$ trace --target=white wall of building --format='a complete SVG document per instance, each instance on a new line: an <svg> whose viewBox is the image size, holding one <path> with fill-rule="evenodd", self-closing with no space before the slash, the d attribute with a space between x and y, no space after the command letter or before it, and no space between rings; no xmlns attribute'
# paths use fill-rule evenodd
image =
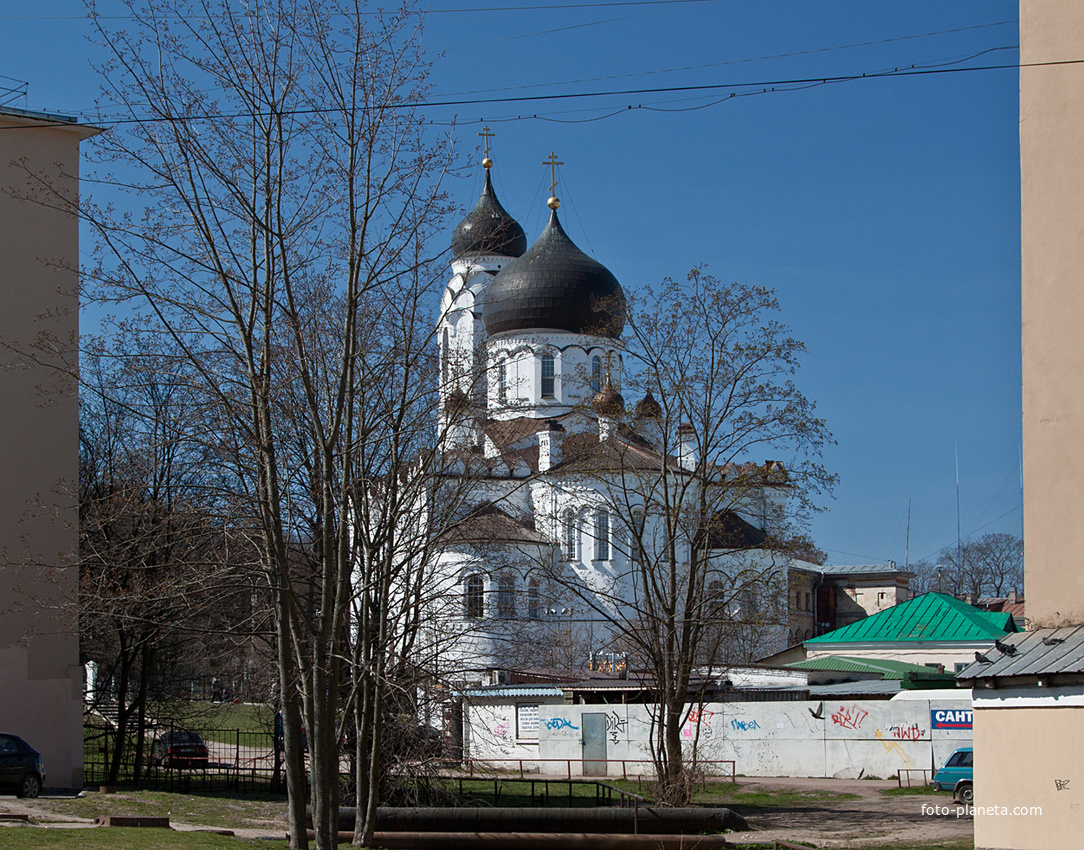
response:
<svg viewBox="0 0 1084 850"><path fill-rule="evenodd" d="M758 776L827 777L896 777L898 769L929 770L940 767L955 749L972 744L971 729L934 729L933 711L970 711L970 703L949 697L941 699L713 703L692 714L682 730L691 752L697 739L698 757L705 762L734 760L737 774ZM514 760L538 758L539 773L564 774L571 759L574 773L583 757L582 730L584 713L599 713L606 717L608 773L612 776L651 772L649 747L650 707L642 705L587 705L539 704L538 740L516 736L517 701L507 700L500 704L470 706L467 721L469 727L467 756L511 767ZM529 697L517 702L522 705L541 702ZM717 770L729 772L729 765L718 764Z"/></svg>

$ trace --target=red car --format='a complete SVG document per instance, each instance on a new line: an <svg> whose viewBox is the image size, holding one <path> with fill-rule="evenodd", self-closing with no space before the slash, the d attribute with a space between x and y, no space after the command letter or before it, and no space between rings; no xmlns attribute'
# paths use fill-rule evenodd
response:
<svg viewBox="0 0 1084 850"><path fill-rule="evenodd" d="M192 768L201 769L207 767L209 754L207 745L197 732L183 729L171 729L158 732L155 736L150 755L151 763L169 768Z"/></svg>

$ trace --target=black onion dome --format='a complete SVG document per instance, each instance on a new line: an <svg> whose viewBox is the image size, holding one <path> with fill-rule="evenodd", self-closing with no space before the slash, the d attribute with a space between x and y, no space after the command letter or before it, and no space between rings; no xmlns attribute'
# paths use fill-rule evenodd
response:
<svg viewBox="0 0 1084 850"><path fill-rule="evenodd" d="M642 419L650 418L657 419L662 417L662 408L658 401L654 399L653 394L649 391L638 403L635 409L635 418Z"/></svg>
<svg viewBox="0 0 1084 850"><path fill-rule="evenodd" d="M523 228L501 205L493 190L490 174L487 168L483 191L475 206L454 231L451 245L454 256L458 258L466 254L493 254L512 257L522 256L527 248L527 240Z"/></svg>
<svg viewBox="0 0 1084 850"><path fill-rule="evenodd" d="M623 290L614 275L600 263L584 253L566 236L554 210L547 226L539 238L527 252L500 271L486 289L484 313L487 333L491 336L502 332L531 329L560 330L619 338L624 327L626 305Z"/></svg>

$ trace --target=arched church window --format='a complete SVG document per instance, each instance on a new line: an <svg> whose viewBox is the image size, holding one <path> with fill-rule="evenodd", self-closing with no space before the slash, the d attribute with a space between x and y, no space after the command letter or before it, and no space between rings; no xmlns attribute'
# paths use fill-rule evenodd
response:
<svg viewBox="0 0 1084 850"><path fill-rule="evenodd" d="M646 516L642 507L634 507L631 512L631 520L629 530L629 539L628 556L640 562L644 559L647 547L647 542L645 538L645 530Z"/></svg>
<svg viewBox="0 0 1084 850"><path fill-rule="evenodd" d="M464 598L465 616L469 619L481 619L484 615L484 582L480 575L474 574L467 577L465 581Z"/></svg>
<svg viewBox="0 0 1084 850"><path fill-rule="evenodd" d="M441 369L442 381L447 384L449 377L449 364L451 355L450 350L450 333L448 328L444 328L442 334Z"/></svg>
<svg viewBox="0 0 1084 850"><path fill-rule="evenodd" d="M747 622L753 621L756 617L756 594L753 588L749 587L745 587L741 592L739 605L740 619Z"/></svg>
<svg viewBox="0 0 1084 850"><path fill-rule="evenodd" d="M503 573L498 580L497 605L497 616L503 618L515 618L516 612L514 578L510 573Z"/></svg>
<svg viewBox="0 0 1084 850"><path fill-rule="evenodd" d="M527 615L529 619L539 619L540 615L540 581L536 578L532 578L529 583L527 597Z"/></svg>
<svg viewBox="0 0 1084 850"><path fill-rule="evenodd" d="M601 390L602 368L602 358L598 355L594 355L591 361L591 379L590 384L592 392L597 393Z"/></svg>
<svg viewBox="0 0 1084 850"><path fill-rule="evenodd" d="M502 404L506 404L508 399L507 372L507 361L503 360L499 363L497 379L498 389L498 401Z"/></svg>
<svg viewBox="0 0 1084 850"><path fill-rule="evenodd" d="M709 611L715 616L719 617L723 616L725 612L724 601L724 583L720 580L716 579L708 582L708 603Z"/></svg>
<svg viewBox="0 0 1084 850"><path fill-rule="evenodd" d="M610 560L610 521L609 514L604 510L599 510L595 516L595 543L596 551L595 555L597 560Z"/></svg>
<svg viewBox="0 0 1084 850"><path fill-rule="evenodd" d="M569 507L563 513L563 534L564 554L567 559L572 560L576 559L577 555L577 542L575 514L573 508Z"/></svg>
<svg viewBox="0 0 1084 850"><path fill-rule="evenodd" d="M553 354L543 354L541 360L541 394L543 398L555 398L555 360Z"/></svg>

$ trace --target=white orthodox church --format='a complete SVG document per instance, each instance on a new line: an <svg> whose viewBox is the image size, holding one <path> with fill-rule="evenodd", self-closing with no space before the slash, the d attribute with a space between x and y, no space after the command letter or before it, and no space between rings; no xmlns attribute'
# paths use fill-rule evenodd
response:
<svg viewBox="0 0 1084 850"><path fill-rule="evenodd" d="M451 275L443 294L439 316L441 448L471 480L462 522L442 547L443 607L431 620L434 632L447 642L444 653L469 679L478 680L488 671L520 665L558 666L558 650L574 655L581 670L588 656L612 658L623 649L614 623L626 618L639 596L629 523L639 523L641 546L645 522L673 540L644 489L628 486L629 477L665 470L668 476L690 475L698 459L688 426L671 430L677 436L663 444L660 404L648 393L627 416L623 397L625 295L613 273L576 247L561 226L554 197L548 224L530 248L522 227L504 210L493 191L487 155L484 187L478 202L453 233ZM772 461L716 472L757 482L707 532L721 554L707 583L721 589L735 570L780 566L763 546L786 497L786 471ZM758 603L748 591L726 603L737 618ZM784 578L781 619L774 648L788 636Z"/></svg>

